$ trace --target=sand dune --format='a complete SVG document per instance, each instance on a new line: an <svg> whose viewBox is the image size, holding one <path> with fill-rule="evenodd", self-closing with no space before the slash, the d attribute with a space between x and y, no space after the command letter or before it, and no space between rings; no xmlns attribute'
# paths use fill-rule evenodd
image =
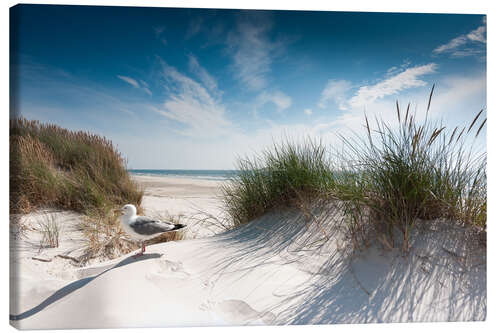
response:
<svg viewBox="0 0 500 333"><path fill-rule="evenodd" d="M311 324L484 320L486 316L486 252L477 235L466 229L444 221L422 222L413 239L411 252L406 256L398 249L388 250L376 241L362 251L353 249L331 210L318 205L313 212L315 220L309 220L300 212L290 210L271 213L235 230L201 238L157 244L148 247L146 255L136 258L129 254L116 259L87 267L66 269L66 276L56 276L39 270L30 274L25 270L19 277L24 282L18 303L12 308L11 323L21 329L150 327Z"/></svg>
<svg viewBox="0 0 500 333"><path fill-rule="evenodd" d="M100 265L78 270L79 279L57 290L48 298L38 294L40 304L34 307L25 306L12 323L20 328L170 327L177 326L364 323L377 322L459 321L485 320L486 311L485 250L469 241L467 249L450 240L450 232L458 239L468 236L466 230L447 223L430 223L429 227L437 230L421 231L415 239L412 253L403 257L400 250L386 250L375 244L366 250L352 253L342 246L341 235L323 242L315 224L306 227L306 222L299 212L282 212L267 215L242 228L207 238L158 244L150 247L146 256L136 260L129 255Z"/></svg>

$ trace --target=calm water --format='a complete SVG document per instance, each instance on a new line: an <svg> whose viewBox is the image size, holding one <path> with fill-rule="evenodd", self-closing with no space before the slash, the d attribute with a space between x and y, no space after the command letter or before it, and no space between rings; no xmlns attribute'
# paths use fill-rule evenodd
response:
<svg viewBox="0 0 500 333"><path fill-rule="evenodd" d="M131 169L127 171L133 175L163 176L188 178L192 178L208 180L226 180L238 174L238 170L169 170L147 169Z"/></svg>

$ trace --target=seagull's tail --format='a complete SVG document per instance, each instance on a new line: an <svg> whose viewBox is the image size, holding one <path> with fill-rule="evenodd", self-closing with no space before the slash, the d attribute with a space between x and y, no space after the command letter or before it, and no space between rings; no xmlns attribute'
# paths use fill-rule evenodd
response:
<svg viewBox="0 0 500 333"><path fill-rule="evenodd" d="M184 224L174 224L174 228L171 230L176 230L181 229L186 227L186 225Z"/></svg>

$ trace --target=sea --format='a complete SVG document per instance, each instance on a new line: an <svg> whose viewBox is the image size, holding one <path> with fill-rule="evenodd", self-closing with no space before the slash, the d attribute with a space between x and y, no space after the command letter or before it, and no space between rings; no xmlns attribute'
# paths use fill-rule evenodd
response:
<svg viewBox="0 0 500 333"><path fill-rule="evenodd" d="M199 179L208 180L228 180L238 175L239 170L189 170L179 169L175 170L161 169L129 169L128 172L133 175L162 176L174 177Z"/></svg>

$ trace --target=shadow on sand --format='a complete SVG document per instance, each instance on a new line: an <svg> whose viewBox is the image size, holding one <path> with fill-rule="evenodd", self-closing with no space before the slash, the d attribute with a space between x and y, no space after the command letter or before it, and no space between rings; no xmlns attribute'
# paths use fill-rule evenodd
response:
<svg viewBox="0 0 500 333"><path fill-rule="evenodd" d="M13 321L17 321L25 319L34 315L38 313L44 309L48 306L61 299L69 295L75 291L83 287L93 280L106 273L113 269L121 267L129 264L134 263L145 260L152 259L160 258L161 254L154 253L150 254L145 254L139 257L129 256L125 258L116 264L108 268L106 268L101 272L95 275L77 280L69 284L58 290L51 295L38 305L29 310L17 315L10 314L9 319Z"/></svg>
<svg viewBox="0 0 500 333"><path fill-rule="evenodd" d="M255 283L255 291L268 284L274 273L288 265L310 275L303 283L277 286L271 295L280 298L272 305L257 310L270 313L275 316L272 325L292 324L297 325L312 324L414 322L425 321L454 321L485 320L486 304L485 248L477 245L476 236L467 235L466 228L442 221L433 221L416 231L412 252L407 257L398 249L386 250L373 243L369 250L356 251L347 244L342 244L342 231L335 218L339 213L334 206L323 205L312 209L312 219L297 210L286 210L268 214L240 228L215 236L218 244L209 241L192 255L212 263L201 275L209 277L210 282L214 285L223 280L225 289L245 278L257 268L268 266L265 277ZM227 249L230 255L214 260L221 248Z"/></svg>

